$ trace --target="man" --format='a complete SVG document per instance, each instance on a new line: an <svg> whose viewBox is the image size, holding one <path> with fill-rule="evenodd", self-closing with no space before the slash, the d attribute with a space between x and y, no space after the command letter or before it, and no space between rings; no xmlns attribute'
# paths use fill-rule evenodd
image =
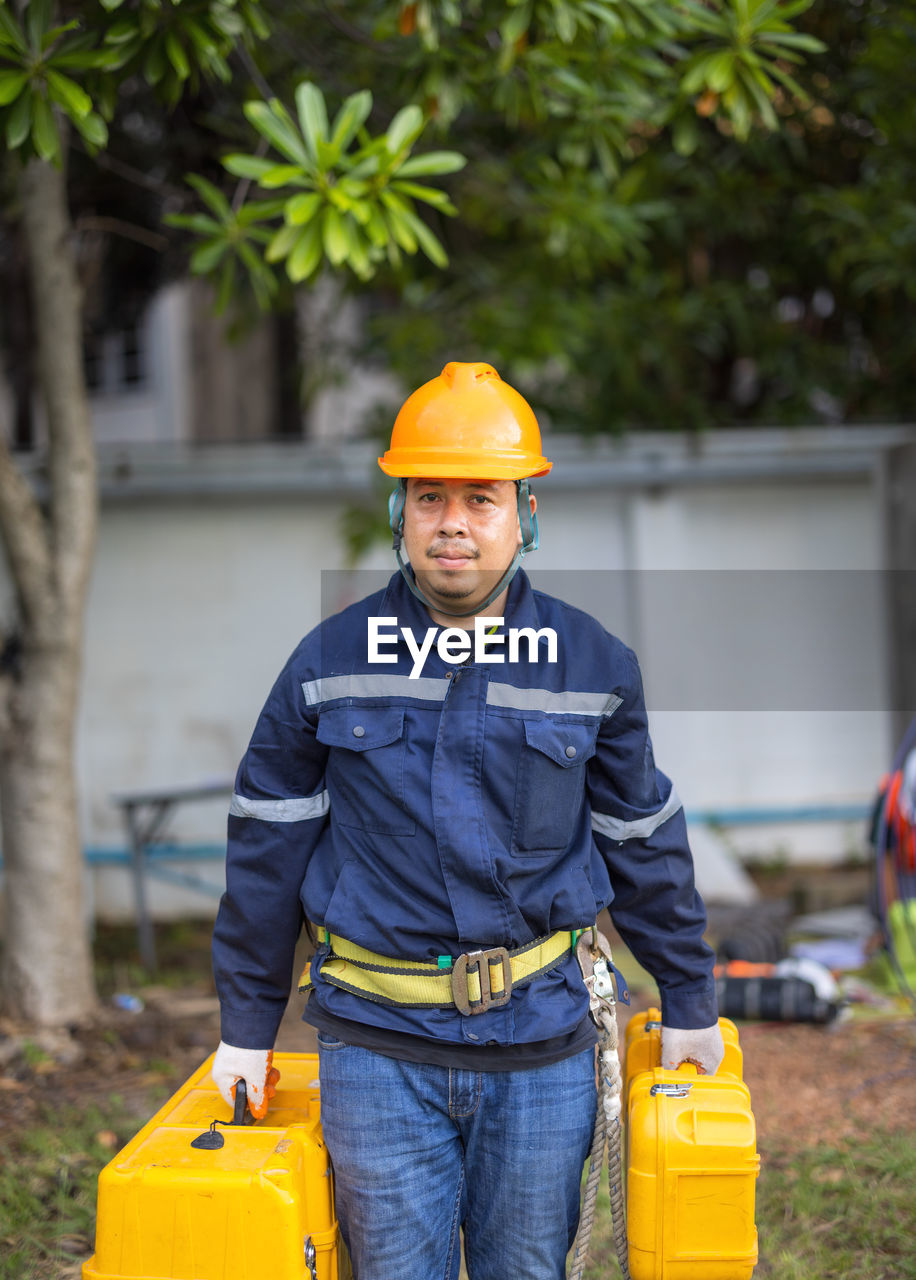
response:
<svg viewBox="0 0 916 1280"><path fill-rule="evenodd" d="M712 1073L722 1058L712 968L680 803L653 760L635 655L587 615L531 588L519 560L537 544L536 503L527 479L549 471L534 413L488 364L451 364L407 399L380 467L398 480L389 508L400 570L385 589L324 622L297 648L267 701L240 769L230 822L227 887L213 937L223 1037L212 1072L226 1099L241 1077L261 1115L271 1087L270 1052L289 992L292 955L303 912L319 929L305 1019L318 1029L323 1127L334 1168L338 1215L358 1280L451 1280L458 1275L461 1226L471 1280L561 1277L576 1225L579 1182L595 1118L594 1031L573 945L606 904L623 938L660 985L665 1064L690 1060Z"/></svg>

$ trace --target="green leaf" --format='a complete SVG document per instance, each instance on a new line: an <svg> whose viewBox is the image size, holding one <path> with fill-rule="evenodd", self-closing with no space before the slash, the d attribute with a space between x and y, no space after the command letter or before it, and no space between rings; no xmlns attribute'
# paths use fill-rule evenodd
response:
<svg viewBox="0 0 916 1280"><path fill-rule="evenodd" d="M385 140L385 146L390 155L395 155L413 143L422 131L425 122L422 110L415 104L410 104L397 112L390 125Z"/></svg>
<svg viewBox="0 0 916 1280"><path fill-rule="evenodd" d="M119 69L126 66L135 59L139 59L143 49L143 40L137 33L132 40L104 50L105 59L103 63L100 59L99 66L110 69Z"/></svg>
<svg viewBox="0 0 916 1280"><path fill-rule="evenodd" d="M348 177L360 180L376 176L379 172L380 162L379 154L374 149L370 154L363 156L363 152L357 153L360 157L348 170Z"/></svg>
<svg viewBox="0 0 916 1280"><path fill-rule="evenodd" d="M200 175L190 174L186 176L186 180L221 221L228 222L232 220L232 212L231 207L226 197L215 185Z"/></svg>
<svg viewBox="0 0 916 1280"><path fill-rule="evenodd" d="M358 180L354 180L349 177L344 177L337 183L337 189L344 194L353 202L361 201L369 192L371 188L368 183Z"/></svg>
<svg viewBox="0 0 916 1280"><path fill-rule="evenodd" d="M284 215L287 203L286 199L277 199L273 200L254 200L243 205L237 214L237 221L240 226L248 227L258 222L272 219ZM265 231L264 233L269 238L271 233Z"/></svg>
<svg viewBox="0 0 916 1280"><path fill-rule="evenodd" d="M258 257L253 248L245 242L241 242L238 246L239 256L247 269L250 283L260 310L269 310L272 295L277 291L277 283L272 273Z"/></svg>
<svg viewBox="0 0 916 1280"><path fill-rule="evenodd" d="M286 203L285 212L285 221L294 226L302 226L311 220L323 203L323 197L316 192L297 194Z"/></svg>
<svg viewBox="0 0 916 1280"><path fill-rule="evenodd" d="M694 94L705 88L708 83L708 72L710 66L718 54L704 54L687 66L681 81L681 90L686 94Z"/></svg>
<svg viewBox="0 0 916 1280"><path fill-rule="evenodd" d="M369 202L365 200L354 201L356 202L351 201L349 211L351 216L360 227L365 227L369 223L371 216L371 206Z"/></svg>
<svg viewBox="0 0 916 1280"><path fill-rule="evenodd" d="M236 0L227 0L223 4L213 3L210 10L210 17L213 24L226 36L234 41L244 32L244 22L241 16L230 7Z"/></svg>
<svg viewBox="0 0 916 1280"><path fill-rule="evenodd" d="M13 48L22 53L27 53L27 47L21 30L13 15L9 11L5 4L0 3L0 45Z"/></svg>
<svg viewBox="0 0 916 1280"><path fill-rule="evenodd" d="M92 111L92 101L88 94L73 80L48 67L46 77L50 95L65 111L70 118L74 120L85 118Z"/></svg>
<svg viewBox="0 0 916 1280"><path fill-rule="evenodd" d="M52 162L60 158L60 140L52 109L47 100L39 94L34 94L33 99L33 115L32 136L36 151L42 159Z"/></svg>
<svg viewBox="0 0 916 1280"><path fill-rule="evenodd" d="M122 50L91 47L75 48L69 47L54 54L53 61L54 68L80 71L94 69L110 69L118 66L122 58Z"/></svg>
<svg viewBox="0 0 916 1280"><path fill-rule="evenodd" d="M417 249L417 241L403 210L388 208L386 219L391 238L409 254L414 254Z"/></svg>
<svg viewBox="0 0 916 1280"><path fill-rule="evenodd" d="M385 248L388 244L390 238L388 228L381 211L377 205L373 205L370 211L370 216L366 225L367 233L372 244L379 248Z"/></svg>
<svg viewBox="0 0 916 1280"><path fill-rule="evenodd" d="M363 239L357 227L349 222L346 227L348 246L347 264L356 274L360 279L367 280L373 273L366 244Z"/></svg>
<svg viewBox="0 0 916 1280"><path fill-rule="evenodd" d="M768 96L772 83L760 73L756 74L744 67L740 75L741 82L748 95L756 103L757 109L765 126L774 131L778 129L779 122Z"/></svg>
<svg viewBox="0 0 916 1280"><path fill-rule="evenodd" d="M330 141L341 153L345 151L371 112L373 99L370 91L364 90L348 97L343 104L335 119L332 129Z"/></svg>
<svg viewBox="0 0 916 1280"><path fill-rule="evenodd" d="M108 128L103 118L97 112L90 112L87 116L74 118L74 125L92 148L101 149L107 145L108 139Z"/></svg>
<svg viewBox="0 0 916 1280"><path fill-rule="evenodd" d="M752 121L751 114L747 100L740 86L734 84L723 96L723 103L729 115L736 137L743 142L749 136Z"/></svg>
<svg viewBox="0 0 916 1280"><path fill-rule="evenodd" d="M132 19L125 19L115 23L106 30L104 38L106 44L115 44L133 40L138 36L137 24Z"/></svg>
<svg viewBox="0 0 916 1280"><path fill-rule="evenodd" d="M401 164L396 171L398 178L404 177L438 175L455 172L464 168L467 162L465 157L458 152L450 151L433 151L421 155L410 157Z"/></svg>
<svg viewBox="0 0 916 1280"><path fill-rule="evenodd" d="M448 264L448 258L441 243L424 222L414 212L408 212L403 216L413 232L420 247L428 258L437 266L444 269Z"/></svg>
<svg viewBox="0 0 916 1280"><path fill-rule="evenodd" d="M781 83L802 105L807 106L810 102L810 98L798 81L777 65L771 65L768 70L770 75Z"/></svg>
<svg viewBox="0 0 916 1280"><path fill-rule="evenodd" d="M820 39L801 33L789 32L775 34L767 33L767 42L776 45L786 46L814 54L826 53L827 47Z"/></svg>
<svg viewBox="0 0 916 1280"><path fill-rule="evenodd" d="M299 185L303 185L305 180L305 171L301 165L278 165L274 164L262 174L259 180L259 184L266 189L275 189L286 186L299 180Z"/></svg>
<svg viewBox="0 0 916 1280"><path fill-rule="evenodd" d="M40 52L42 48L42 37L50 28L53 14L54 0L30 0L25 9L24 20L26 33L29 45L35 52Z"/></svg>
<svg viewBox="0 0 916 1280"><path fill-rule="evenodd" d="M184 31L196 50L200 60L205 61L212 57L216 49L211 37L202 26L188 16L183 23Z"/></svg>
<svg viewBox="0 0 916 1280"><path fill-rule="evenodd" d="M143 65L143 74L145 81L153 87L161 81L167 70L167 63L162 42L156 42L149 47Z"/></svg>
<svg viewBox="0 0 916 1280"><path fill-rule="evenodd" d="M312 275L322 259L322 237L320 224L316 219L301 232L295 248L287 259L286 268L289 277L295 284Z"/></svg>
<svg viewBox="0 0 916 1280"><path fill-rule="evenodd" d="M20 147L29 135L31 128L33 95L30 91L20 95L7 116L6 133L7 146L12 150Z"/></svg>
<svg viewBox="0 0 916 1280"><path fill-rule="evenodd" d="M234 176L257 181L267 172L276 167L274 161L246 154L233 153L224 157L221 162L224 168Z"/></svg>
<svg viewBox="0 0 916 1280"><path fill-rule="evenodd" d="M228 255L225 259L221 270L214 309L217 315L222 315L228 307L232 299L235 289L236 268L234 256Z"/></svg>
<svg viewBox="0 0 916 1280"><path fill-rule="evenodd" d="M441 211L454 215L457 211L445 192L438 189L415 183L396 180L391 183L391 189L402 195L431 204Z"/></svg>
<svg viewBox="0 0 916 1280"><path fill-rule="evenodd" d="M295 99L302 133L312 159L318 160L318 142L327 140L328 130L328 120L326 106L323 94L313 83L305 81L299 84L295 91Z"/></svg>
<svg viewBox="0 0 916 1280"><path fill-rule="evenodd" d="M679 156L687 157L693 154L700 142L700 133L696 121L690 117L682 115L675 123L672 134L672 143L675 151Z"/></svg>
<svg viewBox="0 0 916 1280"><path fill-rule="evenodd" d="M265 252L265 257L268 262L274 262L287 258L304 234L300 226L286 224L278 230L269 243Z"/></svg>
<svg viewBox="0 0 916 1280"><path fill-rule="evenodd" d="M531 13L530 6L526 4L519 6L507 16L500 26L500 32L504 44L513 45L527 32L531 21Z"/></svg>
<svg viewBox="0 0 916 1280"><path fill-rule="evenodd" d="M341 158L339 149L328 142L321 139L315 139L316 164L319 171L326 173L336 168Z"/></svg>
<svg viewBox="0 0 916 1280"><path fill-rule="evenodd" d="M181 80L187 80L190 75L190 66L184 49L181 43L173 32L169 32L165 40L165 46L168 57L176 73Z"/></svg>
<svg viewBox="0 0 916 1280"><path fill-rule="evenodd" d="M322 220L322 239L325 253L332 265L339 266L346 259L348 252L348 241L346 233L344 219L337 209L330 205L325 208Z"/></svg>
<svg viewBox="0 0 916 1280"><path fill-rule="evenodd" d="M167 225L190 230L199 234L211 236L215 234L222 234L223 224L209 216L201 213L185 214L172 213L164 215L163 220Z"/></svg>
<svg viewBox="0 0 916 1280"><path fill-rule="evenodd" d="M226 240L222 238L214 238L204 242L195 249L190 260L190 267L192 274L199 275L207 274L215 268L223 258L227 251L228 246Z"/></svg>
<svg viewBox="0 0 916 1280"><path fill-rule="evenodd" d="M732 51L726 50L712 56L707 64L706 77L706 84L715 92L724 93L734 84L736 73L736 57Z"/></svg>
<svg viewBox="0 0 916 1280"><path fill-rule="evenodd" d="M294 128L290 117L278 100L272 99L270 104L259 101L249 101L244 104L244 113L248 119L261 134L289 159L309 169L311 168L311 156Z"/></svg>
<svg viewBox="0 0 916 1280"><path fill-rule="evenodd" d="M0 106L6 106L17 98L29 81L28 72L2 71L0 75Z"/></svg>
<svg viewBox="0 0 916 1280"><path fill-rule="evenodd" d="M57 26L45 32L42 38L41 44L42 52L46 51L63 35L69 31L80 28L78 20L74 19L65 24Z"/></svg>

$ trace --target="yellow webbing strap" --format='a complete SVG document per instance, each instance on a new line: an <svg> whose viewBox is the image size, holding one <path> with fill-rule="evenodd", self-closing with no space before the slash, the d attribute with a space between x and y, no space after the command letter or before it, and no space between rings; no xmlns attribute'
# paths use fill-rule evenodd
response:
<svg viewBox="0 0 916 1280"><path fill-rule="evenodd" d="M453 1006L452 963L443 968L437 963L393 959L370 951L324 930L318 929L319 941L330 943L331 953L321 966L321 977L335 985L376 1002L408 1006ZM556 966L571 949L573 936L568 929L540 939L509 954L513 988L529 981ZM496 996L505 990L500 962L492 962L488 965L492 996ZM468 997L473 1004L481 999L479 973L470 970L467 974ZM307 964L299 980L300 993L311 987L310 968Z"/></svg>

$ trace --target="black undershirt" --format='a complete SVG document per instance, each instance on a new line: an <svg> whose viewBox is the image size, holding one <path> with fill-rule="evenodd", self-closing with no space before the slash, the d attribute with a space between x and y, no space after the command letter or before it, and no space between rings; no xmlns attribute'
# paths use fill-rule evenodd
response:
<svg viewBox="0 0 916 1280"><path fill-rule="evenodd" d="M597 1043L597 1031L590 1018L586 1017L570 1034L541 1041L511 1045L483 1044L478 1047L434 1040L367 1025L338 1017L320 1008L314 1000L310 999L302 1018L320 1031L347 1044L367 1049L395 1059L474 1071L507 1071L533 1068L550 1065L584 1051Z"/></svg>

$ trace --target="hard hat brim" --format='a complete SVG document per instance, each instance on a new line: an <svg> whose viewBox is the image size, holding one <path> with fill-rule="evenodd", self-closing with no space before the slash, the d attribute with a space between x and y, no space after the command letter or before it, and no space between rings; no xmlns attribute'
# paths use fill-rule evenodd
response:
<svg viewBox="0 0 916 1280"><path fill-rule="evenodd" d="M497 479L516 480L544 475L551 470L552 464L546 457L533 455L520 457L518 452L503 454L488 452L485 457L464 454L458 455L451 451L418 448L414 446L408 450L390 449L377 461L384 474L396 478L467 479Z"/></svg>

